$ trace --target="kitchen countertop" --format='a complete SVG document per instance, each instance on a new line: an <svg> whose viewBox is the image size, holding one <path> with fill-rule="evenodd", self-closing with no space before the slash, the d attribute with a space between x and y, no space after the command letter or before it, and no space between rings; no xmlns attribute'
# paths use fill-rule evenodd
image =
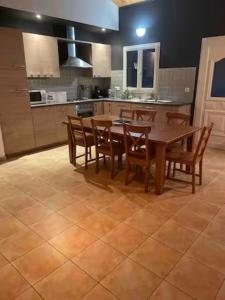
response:
<svg viewBox="0 0 225 300"><path fill-rule="evenodd" d="M110 102L127 103L134 104L153 105L172 106L178 106L191 105L192 103L192 101L180 101L164 102L160 102L160 100L156 102L154 101L145 100L137 99L119 99L106 98L102 99L98 99L78 100L70 101L63 103L51 103L41 104L31 105L32 108L49 106L64 105L75 105L91 103L100 102Z"/></svg>

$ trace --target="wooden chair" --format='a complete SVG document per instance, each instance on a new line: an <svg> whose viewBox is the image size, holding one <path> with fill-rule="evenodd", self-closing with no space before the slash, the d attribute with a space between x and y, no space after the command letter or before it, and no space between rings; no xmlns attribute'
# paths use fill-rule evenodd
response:
<svg viewBox="0 0 225 300"><path fill-rule="evenodd" d="M169 112L168 111L166 115L167 117L167 124L171 125L175 125L188 126L190 122L190 116L185 114L179 113ZM180 141L172 144L168 146L167 151L176 152L176 151L185 150L186 139L184 139ZM180 165L180 168L183 169L183 167L184 166ZM175 169L174 167L174 171L175 173Z"/></svg>
<svg viewBox="0 0 225 300"><path fill-rule="evenodd" d="M133 120L134 118L134 111L129 109L121 109L120 112L120 116L118 116L122 119L128 119Z"/></svg>
<svg viewBox="0 0 225 300"><path fill-rule="evenodd" d="M88 162L93 161L91 151L91 147L95 145L93 135L84 131L83 122L82 118L80 117L71 116L67 116L69 124L69 128L72 139L72 144L73 152L72 157L73 161L73 165L76 166L76 159L85 156L85 167L87 170L88 164ZM77 156L77 146L80 146L85 148L85 153ZM89 158L88 160L88 156L89 154Z"/></svg>
<svg viewBox="0 0 225 300"><path fill-rule="evenodd" d="M190 116L185 114L179 113L167 112L166 117L167 115L167 123L171 125L176 124L186 126L188 126L190 122Z"/></svg>
<svg viewBox="0 0 225 300"><path fill-rule="evenodd" d="M118 156L118 162L122 164L122 156L124 152L124 146L122 142L118 141L114 141L111 133L112 121L106 120L98 120L92 119L91 122L92 122L93 134L95 143L96 155L96 173L100 172L99 171L99 154L103 154L104 159L105 161L105 156L110 156L111 158L111 177L113 180L115 173L115 156Z"/></svg>
<svg viewBox="0 0 225 300"><path fill-rule="evenodd" d="M156 115L157 111L153 110L136 110L136 119L141 121L154 122L155 120Z"/></svg>
<svg viewBox="0 0 225 300"><path fill-rule="evenodd" d="M138 166L145 169L145 192L148 192L149 178L149 173L151 165L150 149L150 145L148 137L151 131L151 126L139 126L129 125L123 124L124 132L124 139L126 158L126 167L125 184L127 185L129 182L129 176L131 164L132 165Z"/></svg>
<svg viewBox="0 0 225 300"><path fill-rule="evenodd" d="M192 175L192 193L195 193L195 189L196 181L195 183L196 176L199 176L199 184L202 185L203 160L203 156L213 127L213 123L208 127L204 127L201 134L199 141L196 148L194 152L179 151L175 152L171 152L167 153L166 160L169 162L168 167L167 178L172 179L178 180L179 181L184 181L173 178L170 178L171 164L174 163L174 177L175 175L175 171L180 171ZM178 163L181 165L185 165L190 168L190 173L189 171L185 171L180 168L176 168L176 163ZM196 164L199 164L199 174L196 174Z"/></svg>

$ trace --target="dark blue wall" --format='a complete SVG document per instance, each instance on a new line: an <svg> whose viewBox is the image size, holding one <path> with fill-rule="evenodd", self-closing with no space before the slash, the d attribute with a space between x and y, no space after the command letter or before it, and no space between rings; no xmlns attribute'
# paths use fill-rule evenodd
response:
<svg viewBox="0 0 225 300"><path fill-rule="evenodd" d="M161 42L160 68L175 67L197 67L199 63L201 44L202 37L206 37L220 35L225 35L225 0L154 0L145 2L140 4L124 7L120 9L120 33L111 33L110 39L113 44L112 53L112 66L113 70L122 69L122 46L129 45L156 42ZM135 29L140 26L144 26L148 29L144 38L138 38L135 33Z"/></svg>

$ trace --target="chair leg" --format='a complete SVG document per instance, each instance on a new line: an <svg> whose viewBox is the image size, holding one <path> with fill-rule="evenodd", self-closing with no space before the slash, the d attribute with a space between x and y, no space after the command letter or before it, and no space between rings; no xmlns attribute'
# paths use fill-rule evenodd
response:
<svg viewBox="0 0 225 300"><path fill-rule="evenodd" d="M199 184L202 185L202 180L203 166L203 162L202 159L199 163Z"/></svg>
<svg viewBox="0 0 225 300"><path fill-rule="evenodd" d="M91 161L92 159L92 149L93 148L89 147L89 155Z"/></svg>
<svg viewBox="0 0 225 300"><path fill-rule="evenodd" d="M96 151L96 173L100 172L99 171L99 155Z"/></svg>
<svg viewBox="0 0 225 300"><path fill-rule="evenodd" d="M171 177L170 176L171 168L171 161L169 161L168 165L167 174L167 178Z"/></svg>
<svg viewBox="0 0 225 300"><path fill-rule="evenodd" d="M111 179L115 178L114 177L115 165L115 157L113 154L111 157Z"/></svg>
<svg viewBox="0 0 225 300"><path fill-rule="evenodd" d="M148 191L149 181L149 168L145 168L145 193L149 192Z"/></svg>
<svg viewBox="0 0 225 300"><path fill-rule="evenodd" d="M125 169L125 185L128 185L129 181L129 178L130 166L128 162L126 162Z"/></svg>
<svg viewBox="0 0 225 300"><path fill-rule="evenodd" d="M76 151L77 153L76 149L77 151L76 146L77 145L74 145L73 152L73 165L76 166L76 153L77 155Z"/></svg>
<svg viewBox="0 0 225 300"><path fill-rule="evenodd" d="M120 170L122 167L122 154L121 154L119 155L118 156L118 166Z"/></svg>
<svg viewBox="0 0 225 300"><path fill-rule="evenodd" d="M195 192L195 188L196 174L196 169L194 164L191 169L192 169L192 191L193 195Z"/></svg>
<svg viewBox="0 0 225 300"><path fill-rule="evenodd" d="M88 167L88 149L89 148L85 147L85 167L86 171Z"/></svg>
<svg viewBox="0 0 225 300"><path fill-rule="evenodd" d="M173 177L175 177L176 173L176 163L174 161L173 170Z"/></svg>

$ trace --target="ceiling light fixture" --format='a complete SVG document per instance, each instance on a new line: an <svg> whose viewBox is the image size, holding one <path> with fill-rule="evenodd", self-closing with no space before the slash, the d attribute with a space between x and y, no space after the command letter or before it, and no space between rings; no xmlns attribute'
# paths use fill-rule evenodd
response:
<svg viewBox="0 0 225 300"><path fill-rule="evenodd" d="M136 29L136 33L138 37L143 37L144 36L146 32L146 28L142 27Z"/></svg>
<svg viewBox="0 0 225 300"><path fill-rule="evenodd" d="M36 18L38 19L42 19L42 16L40 14L36 14Z"/></svg>
<svg viewBox="0 0 225 300"><path fill-rule="evenodd" d="M100 29L104 32L107 30L104 28Z"/></svg>

